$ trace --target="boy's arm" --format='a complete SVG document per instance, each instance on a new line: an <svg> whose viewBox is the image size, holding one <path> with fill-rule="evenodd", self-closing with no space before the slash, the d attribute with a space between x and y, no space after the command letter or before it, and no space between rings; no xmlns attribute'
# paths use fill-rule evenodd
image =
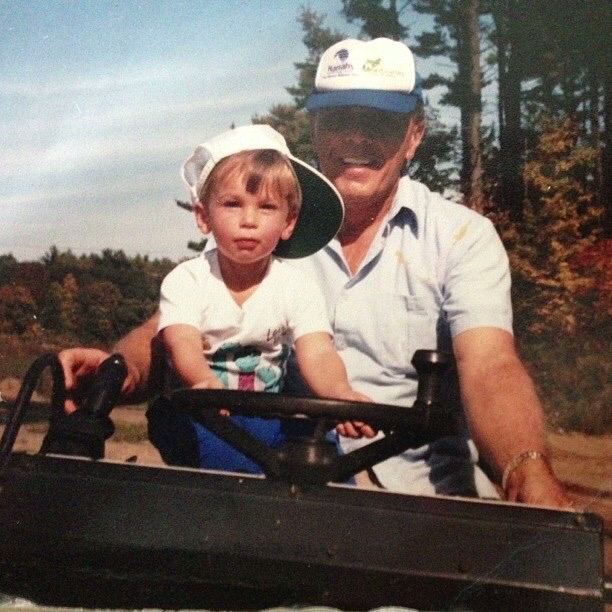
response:
<svg viewBox="0 0 612 612"><path fill-rule="evenodd" d="M349 383L345 366L335 349L328 334L324 332L313 332L300 336L295 342L295 352L299 369L305 381L314 394L318 396L351 401L372 401L368 397L352 389ZM359 421L348 421L337 425L338 433L352 437L374 437L377 433L369 426Z"/></svg>
<svg viewBox="0 0 612 612"><path fill-rule="evenodd" d="M200 332L194 327L186 324L175 324L164 328L158 333L167 352L174 369L183 382L187 387L208 389L223 388L222 384L215 376L203 356L202 349L202 340Z"/></svg>

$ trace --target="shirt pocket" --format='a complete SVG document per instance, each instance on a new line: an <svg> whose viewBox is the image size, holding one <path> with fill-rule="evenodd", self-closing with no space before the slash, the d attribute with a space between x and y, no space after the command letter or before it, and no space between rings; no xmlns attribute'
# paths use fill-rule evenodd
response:
<svg viewBox="0 0 612 612"><path fill-rule="evenodd" d="M377 339L376 343L379 347L378 359L380 364L393 372L406 374L414 370L411 361L416 350L436 347L435 327L431 325L431 319L421 301L413 296L405 295L381 293L374 303L374 311L372 315L377 331Z"/></svg>
<svg viewBox="0 0 612 612"><path fill-rule="evenodd" d="M350 326L344 326L337 316L342 313L336 312L336 330L342 333L351 347L368 355L370 359L391 373L404 375L414 371L411 362L414 352L423 348L435 348L436 342L435 327L422 302L415 296L385 292L381 292L357 304L351 303L351 311L345 310L343 319L352 321Z"/></svg>

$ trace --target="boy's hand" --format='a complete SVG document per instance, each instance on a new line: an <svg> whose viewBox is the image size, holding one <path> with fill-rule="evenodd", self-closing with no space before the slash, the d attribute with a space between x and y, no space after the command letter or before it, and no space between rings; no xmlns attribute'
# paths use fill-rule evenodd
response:
<svg viewBox="0 0 612 612"><path fill-rule="evenodd" d="M191 389L225 389L224 385L215 377L211 377L203 380L193 385L192 385Z"/></svg>
<svg viewBox="0 0 612 612"><path fill-rule="evenodd" d="M191 387L193 389L225 389L224 385L215 377L204 380L196 384ZM230 414L229 410L225 409L219 409L219 416L229 416Z"/></svg>
<svg viewBox="0 0 612 612"><path fill-rule="evenodd" d="M336 425L336 432L340 435L355 439L364 437L369 438L375 437L378 433L372 427L365 423L358 421L345 421Z"/></svg>
<svg viewBox="0 0 612 612"><path fill-rule="evenodd" d="M336 425L336 432L340 435L356 439L361 437L372 438L376 436L377 432L372 427L365 423L360 421L345 421ZM336 394L335 397L342 400L356 402L372 402L372 399L365 395L351 389Z"/></svg>

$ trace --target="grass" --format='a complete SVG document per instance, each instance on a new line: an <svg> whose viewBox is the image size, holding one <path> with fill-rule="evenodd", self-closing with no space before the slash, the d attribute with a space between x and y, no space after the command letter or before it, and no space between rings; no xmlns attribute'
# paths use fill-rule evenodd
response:
<svg viewBox="0 0 612 612"><path fill-rule="evenodd" d="M112 437L113 440L117 442L136 443L142 442L148 440L147 429L146 423L128 423L120 421L115 422L115 431Z"/></svg>
<svg viewBox="0 0 612 612"><path fill-rule="evenodd" d="M611 383L612 365L609 346L609 335L603 329L601 334L592 333L573 336L533 337L520 341L520 350L538 388L549 426L554 429L565 431L572 431L598 435L612 432L612 387Z"/></svg>

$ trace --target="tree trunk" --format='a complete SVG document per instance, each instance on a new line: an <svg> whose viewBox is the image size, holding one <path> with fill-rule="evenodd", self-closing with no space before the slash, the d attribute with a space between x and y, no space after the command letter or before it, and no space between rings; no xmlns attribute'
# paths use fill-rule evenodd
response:
<svg viewBox="0 0 612 612"><path fill-rule="evenodd" d="M500 163L501 197L502 207L510 212L511 218L516 221L522 219L522 204L524 188L522 174L522 167L524 151L524 140L521 125L521 91L520 48L520 9L517 5L517 0L509 0L498 4L493 12L498 38L499 102L500 130Z"/></svg>
<svg viewBox="0 0 612 612"><path fill-rule="evenodd" d="M598 151L598 157L596 175L596 196L595 205L606 202L602 200L603 190L603 157L604 153L602 143L602 137L599 112L600 108L600 82L596 71L592 65L586 65L588 87L586 88L585 101L588 96L588 113L585 113L585 124L588 116L588 129L583 130L589 135L589 140L592 147Z"/></svg>
<svg viewBox="0 0 612 612"><path fill-rule="evenodd" d="M611 87L610 70L606 70L604 80L604 146L602 156L602 167L603 175L602 182L603 186L602 191L602 196L605 208L604 231L607 238L612 237L612 133L612 127L610 124L612 117L612 94Z"/></svg>
<svg viewBox="0 0 612 612"><path fill-rule="evenodd" d="M481 75L480 62L479 9L479 0L466 0L460 4L460 23L463 33L459 32L457 38L459 66L459 77L464 84L461 99L461 118L463 161L462 170L462 188L464 195L464 201L467 206L479 212L484 212L484 201L482 181L482 162L480 128L481 124Z"/></svg>

